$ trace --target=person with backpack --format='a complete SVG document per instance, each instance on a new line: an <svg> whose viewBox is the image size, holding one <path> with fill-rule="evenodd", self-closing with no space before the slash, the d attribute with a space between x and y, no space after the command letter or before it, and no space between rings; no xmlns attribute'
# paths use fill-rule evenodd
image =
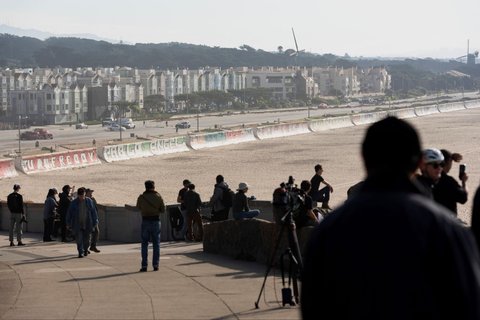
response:
<svg viewBox="0 0 480 320"><path fill-rule="evenodd" d="M213 194L210 200L210 204L212 207L212 221L222 221L228 219L229 211L233 204L233 191L229 188L228 184L224 181L224 177L221 175L217 175Z"/></svg>
<svg viewBox="0 0 480 320"><path fill-rule="evenodd" d="M303 180L300 185L299 193L295 196L296 198L292 200L293 204L292 215L297 229L307 226L314 226L318 224L319 220L313 211L313 201L309 194L311 187L311 183L307 180Z"/></svg>
<svg viewBox="0 0 480 320"><path fill-rule="evenodd" d="M235 220L239 220L257 217L261 212L257 209L250 209L248 203L248 199L246 196L249 186L245 183L240 183L236 193L233 199L232 213Z"/></svg>

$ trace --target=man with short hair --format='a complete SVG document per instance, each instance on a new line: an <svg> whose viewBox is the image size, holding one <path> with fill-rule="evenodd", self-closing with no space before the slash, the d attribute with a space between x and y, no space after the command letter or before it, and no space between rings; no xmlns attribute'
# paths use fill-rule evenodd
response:
<svg viewBox="0 0 480 320"><path fill-rule="evenodd" d="M195 184L190 184L187 191L184 195L184 202L186 210L187 215L187 219L185 221L185 225L187 226L186 237L188 241L203 241L203 227L202 220L200 215L200 211L202 203L200 196L195 190ZM193 226L193 222L195 222L196 228L194 233Z"/></svg>
<svg viewBox="0 0 480 320"><path fill-rule="evenodd" d="M474 240L470 231L459 223L446 209L421 194L412 178L422 158L420 141L415 129L405 121L392 117L388 117L368 127L362 146L362 154L368 177L355 196L325 218L312 233L307 247L302 280L301 304L303 319L480 319L480 260Z"/></svg>
<svg viewBox="0 0 480 320"><path fill-rule="evenodd" d="M93 229L98 223L98 214L92 200L86 197L86 189L82 187L77 190L77 198L72 201L67 212L67 220L66 218L67 227L72 229L75 235L78 253L78 258L81 258L89 254L88 248L89 248L90 235Z"/></svg>
<svg viewBox="0 0 480 320"><path fill-rule="evenodd" d="M75 190L75 186L71 187L70 185L64 185L62 188L62 193L59 194L59 204L57 212L58 212L60 216L61 236L61 240L62 242L66 242L66 217L68 209L73 198L72 194Z"/></svg>
<svg viewBox="0 0 480 320"><path fill-rule="evenodd" d="M184 179L182 185L183 183L183 187L179 190L177 198L177 202L180 203L180 211L182 216L183 222L182 228L180 231L180 236L184 238L186 234L187 228L187 211L186 206L184 200L184 196L186 192L187 192L189 188L188 188L191 183L188 179Z"/></svg>
<svg viewBox="0 0 480 320"><path fill-rule="evenodd" d="M159 270L160 244L160 233L161 227L160 218L160 214L165 212L165 207L163 199L159 193L155 189L155 183L151 179L144 182L145 187L145 191L138 197L136 206L140 211L142 216L141 235L142 240L141 245L141 267L140 272L146 272L148 264L148 245L149 241L152 241L153 249L153 254L152 263L154 272Z"/></svg>
<svg viewBox="0 0 480 320"><path fill-rule="evenodd" d="M315 174L310 180L311 188L309 194L314 202L322 202L322 209L331 209L328 204L330 199L330 193L333 193L333 187L322 177L323 171L323 167L319 164L314 166ZM321 183L326 184L321 190L320 187Z"/></svg>
<svg viewBox="0 0 480 320"><path fill-rule="evenodd" d="M7 200L7 205L11 214L10 221L9 236L10 246L15 246L13 241L15 232L17 240L18 246L24 246L24 243L22 241L22 225L25 220L24 210L23 197L19 192L21 188L19 184L14 184L12 193L8 195Z"/></svg>
<svg viewBox="0 0 480 320"><path fill-rule="evenodd" d="M97 225L93 227L93 229L91 233L91 238L89 251L94 251L92 252L100 253L100 251L97 247L97 243L99 239L99 227L97 222ZM85 192L86 192L86 197L92 200L94 206L98 215L98 209L97 202L93 195L94 190L87 188Z"/></svg>
<svg viewBox="0 0 480 320"><path fill-rule="evenodd" d="M227 220L229 214L230 208L224 206L222 200L226 193L229 192L229 188L228 184L224 181L224 177L221 175L217 175L216 179L216 183L214 187L214 191L212 196L210 200L210 203L212 207L212 221L220 221Z"/></svg>

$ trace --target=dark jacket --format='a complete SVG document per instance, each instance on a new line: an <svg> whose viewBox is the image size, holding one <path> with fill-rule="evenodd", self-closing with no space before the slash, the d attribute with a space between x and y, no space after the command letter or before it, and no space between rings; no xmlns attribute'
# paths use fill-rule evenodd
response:
<svg viewBox="0 0 480 320"><path fill-rule="evenodd" d="M188 214L192 214L199 211L202 204L202 202L200 196L196 191L192 190L189 190L183 194L183 199L187 213Z"/></svg>
<svg viewBox="0 0 480 320"><path fill-rule="evenodd" d="M312 233L307 249L302 280L302 297L301 306L304 319L480 319L480 260L474 240L470 231L459 223L447 210L422 195L407 178L394 179L385 176L384 181L368 179L356 195L326 217Z"/></svg>
<svg viewBox="0 0 480 320"><path fill-rule="evenodd" d="M443 172L439 181L436 185L433 191L434 200L447 208L452 211L456 217L457 214L457 203L465 204L468 199L468 192L463 188L459 184L454 178Z"/></svg>
<svg viewBox="0 0 480 320"><path fill-rule="evenodd" d="M66 215L67 212L70 204L72 200L69 194L65 192L63 192L59 194L59 205L58 210L57 210L59 214Z"/></svg>
<svg viewBox="0 0 480 320"><path fill-rule="evenodd" d="M223 181L223 182L216 184L215 183L213 195L210 200L210 204L212 205L213 209L213 210L217 212L225 209L225 207L222 202L223 193L228 191L229 187L227 183Z"/></svg>
<svg viewBox="0 0 480 320"><path fill-rule="evenodd" d="M57 212L58 203L54 197L55 196L50 196L52 197L47 197L44 203L43 218L44 219L49 219L54 218Z"/></svg>
<svg viewBox="0 0 480 320"><path fill-rule="evenodd" d="M24 214L23 196L17 192L13 192L7 196L7 205L11 213L20 213Z"/></svg>
<svg viewBox="0 0 480 320"><path fill-rule="evenodd" d="M233 200L232 209L232 213L246 212L251 210L250 209L248 204L248 200L244 192L240 191L238 191L234 196Z"/></svg>
<svg viewBox="0 0 480 320"><path fill-rule="evenodd" d="M76 198L71 202L67 212L66 220L66 224L70 226L74 232L78 232L80 230L79 219L79 205L80 199ZM85 198L86 208L87 212L85 224L85 230L92 230L98 223L98 214L93 202L90 198Z"/></svg>
<svg viewBox="0 0 480 320"><path fill-rule="evenodd" d="M160 213L165 212L165 207L163 199L159 193L154 190L147 190L138 197L136 206L141 212L142 218L146 220L158 220Z"/></svg>

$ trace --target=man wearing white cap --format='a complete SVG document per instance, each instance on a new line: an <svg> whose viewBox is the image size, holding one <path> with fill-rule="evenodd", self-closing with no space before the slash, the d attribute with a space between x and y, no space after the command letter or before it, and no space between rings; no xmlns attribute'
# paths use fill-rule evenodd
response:
<svg viewBox="0 0 480 320"><path fill-rule="evenodd" d="M232 209L234 220L241 220L247 218L252 218L257 217L260 213L259 209L254 209L250 210L248 203L248 198L246 197L246 193L249 187L247 184L242 182L239 185L237 192L234 196Z"/></svg>

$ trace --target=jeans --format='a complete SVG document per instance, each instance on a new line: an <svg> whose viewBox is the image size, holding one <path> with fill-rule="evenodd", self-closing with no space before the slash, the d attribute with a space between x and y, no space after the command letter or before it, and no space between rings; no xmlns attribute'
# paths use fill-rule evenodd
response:
<svg viewBox="0 0 480 320"><path fill-rule="evenodd" d="M79 254L84 254L89 248L90 236L91 230L81 229L79 229L75 234L76 243L77 245L77 249Z"/></svg>
<svg viewBox="0 0 480 320"><path fill-rule="evenodd" d="M49 217L51 218L44 219L44 228L43 241L52 241L51 236L53 229L54 218L53 217Z"/></svg>
<svg viewBox="0 0 480 320"><path fill-rule="evenodd" d="M16 237L18 242L21 242L22 238L22 224L21 220L22 214L20 213L11 213L10 225L9 234L9 238L10 242L13 242L14 236L14 232L15 230Z"/></svg>
<svg viewBox="0 0 480 320"><path fill-rule="evenodd" d="M185 209L180 209L181 215L182 213L183 222L181 232L180 230L180 234L183 238L186 234L187 230L187 221L188 217L187 210Z"/></svg>
<svg viewBox="0 0 480 320"><path fill-rule="evenodd" d="M141 245L141 255L142 259L141 264L142 268L146 268L148 265L148 245L149 241L152 241L153 249L153 256L152 263L153 267L159 267L160 247L160 229L161 225L160 221L156 220L142 220L141 231L141 236L142 240Z"/></svg>
<svg viewBox="0 0 480 320"><path fill-rule="evenodd" d="M252 218L257 217L260 213L261 212L257 209L252 209L254 210L247 211L237 212L233 214L235 220L239 220L248 218Z"/></svg>
<svg viewBox="0 0 480 320"><path fill-rule="evenodd" d="M327 186L323 188L312 194L312 200L316 202L321 202L325 204L326 204L329 202L330 196L330 188Z"/></svg>
<svg viewBox="0 0 480 320"><path fill-rule="evenodd" d="M203 238L203 226L201 217L199 211L196 211L196 212L188 214L187 219L185 224L187 225L187 231L186 235L187 239L193 241L193 240L197 241L201 241ZM195 232L199 232L196 234L194 233L193 228L193 222L195 222L196 228Z"/></svg>

